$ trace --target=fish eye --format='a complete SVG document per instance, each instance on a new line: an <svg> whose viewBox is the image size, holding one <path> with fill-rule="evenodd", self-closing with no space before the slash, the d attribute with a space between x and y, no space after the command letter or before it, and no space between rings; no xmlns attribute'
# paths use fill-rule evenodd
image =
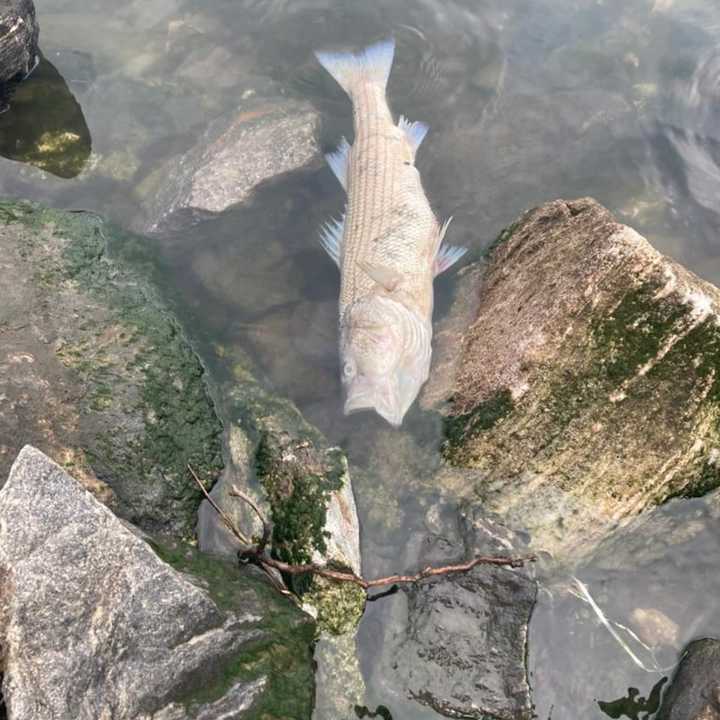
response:
<svg viewBox="0 0 720 720"><path fill-rule="evenodd" d="M342 370L342 374L345 379L352 377L355 373L355 367L353 361L346 361L343 366Z"/></svg>

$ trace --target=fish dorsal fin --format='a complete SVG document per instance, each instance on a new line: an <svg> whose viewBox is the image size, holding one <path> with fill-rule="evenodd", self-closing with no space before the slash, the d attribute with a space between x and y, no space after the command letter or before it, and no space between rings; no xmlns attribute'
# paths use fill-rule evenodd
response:
<svg viewBox="0 0 720 720"><path fill-rule="evenodd" d="M345 214L338 220L332 218L322 226L320 240L320 244L340 268L342 252L342 241L344 229Z"/></svg>
<svg viewBox="0 0 720 720"><path fill-rule="evenodd" d="M404 133L413 150L415 154L429 130L429 125L423 122L418 121L412 122L403 116L400 116L398 126Z"/></svg>
<svg viewBox="0 0 720 720"><path fill-rule="evenodd" d="M376 282L389 292L395 291L402 280L402 275L397 271L384 265L369 263L365 261L361 261L357 264Z"/></svg>
<svg viewBox="0 0 720 720"><path fill-rule="evenodd" d="M437 250L434 266L434 277L436 277L456 263L467 252L467 248L442 244L448 228L452 220L452 216L443 223L438 232Z"/></svg>
<svg viewBox="0 0 720 720"><path fill-rule="evenodd" d="M344 189L347 190L347 181L349 158L351 147L346 138L343 136L337 148L334 152L326 154L325 158L329 166L337 178Z"/></svg>

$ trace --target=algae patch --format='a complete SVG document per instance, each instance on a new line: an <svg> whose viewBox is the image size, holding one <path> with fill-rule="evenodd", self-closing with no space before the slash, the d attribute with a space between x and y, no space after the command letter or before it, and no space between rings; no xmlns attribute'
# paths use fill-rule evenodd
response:
<svg viewBox="0 0 720 720"><path fill-rule="evenodd" d="M253 616L249 628L259 633L227 665L218 669L213 677L199 679L198 685L189 689L181 701L191 710L201 704L213 702L221 697L237 682L268 678L265 688L244 717L250 720L284 720L310 718L314 694L314 677L312 663L312 646L315 634L315 623L292 602L279 594L269 583L252 568L241 568L231 561L204 554L185 544L154 541L152 545L160 557L179 571L189 575L208 592L221 611L242 616Z"/></svg>
<svg viewBox="0 0 720 720"><path fill-rule="evenodd" d="M1 202L0 219L13 226L23 271L31 276L44 311L29 320L47 340L45 346L65 368L70 381L78 388L72 399L77 408L77 427L71 440L76 450L85 456L96 477L111 487L117 499L117 512L146 529L192 537L201 494L187 469L189 463L210 485L222 467L220 436L222 427L206 388L204 368L148 277L151 265L145 256L142 267L127 261L123 251L140 243L90 213L51 210L29 203Z"/></svg>
<svg viewBox="0 0 720 720"><path fill-rule="evenodd" d="M310 563L314 552L324 555L327 550L327 541L329 534L325 529L327 517L327 507L331 494L341 489L346 470L341 451L334 449L319 452L310 439L298 440L265 432L261 437L256 453L256 471L269 499L273 526L272 544L274 553L283 561L294 564Z"/></svg>
<svg viewBox="0 0 720 720"><path fill-rule="evenodd" d="M323 630L331 635L338 636L354 632L363 616L367 599L365 590L359 586L352 583L333 581L318 576L313 579L311 587L302 597L303 602L314 609L319 630ZM336 569L347 572L345 567Z"/></svg>
<svg viewBox="0 0 720 720"><path fill-rule="evenodd" d="M512 412L514 405L511 393L508 389L504 389L480 404L470 412L454 416L443 417L443 429L446 440L442 448L443 455L448 459L452 459L456 453L461 451L463 443L483 432L491 429L505 417Z"/></svg>

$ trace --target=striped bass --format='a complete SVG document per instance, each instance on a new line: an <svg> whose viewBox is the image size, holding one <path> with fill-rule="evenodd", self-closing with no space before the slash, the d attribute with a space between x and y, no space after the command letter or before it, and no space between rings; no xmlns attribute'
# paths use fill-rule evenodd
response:
<svg viewBox="0 0 720 720"><path fill-rule="evenodd" d="M397 428L430 374L434 277L451 266L465 253L465 249L442 244L450 220L440 225L428 203L415 162L416 153L428 130L428 125L401 117L396 125L386 99L386 87L394 56L394 40L385 40L357 53L315 52L317 59L349 96L353 104L354 140L352 147L343 137L337 150L325 157L347 194L346 212L342 218L325 224L320 242L342 272L339 306L341 377L345 391L344 414L371 408Z"/></svg>

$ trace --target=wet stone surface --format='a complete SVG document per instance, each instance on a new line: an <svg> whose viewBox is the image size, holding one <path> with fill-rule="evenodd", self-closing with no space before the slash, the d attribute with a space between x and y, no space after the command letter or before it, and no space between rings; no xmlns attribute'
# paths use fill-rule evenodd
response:
<svg viewBox="0 0 720 720"><path fill-rule="evenodd" d="M412 586L383 601L391 605L389 612L395 617L394 629L384 639L375 679L388 694L382 698L390 706L394 705L388 698L399 697L431 708L447 717L518 719L531 717L531 699L526 666L527 632L537 590L527 570L479 566L469 572L452 575ZM417 566L438 565L468 559L477 554L507 554L515 538L500 526L476 511L469 510L461 515L456 528L448 527L449 533L427 537Z"/></svg>
<svg viewBox="0 0 720 720"><path fill-rule="evenodd" d="M8 80L19 80L26 76L35 66L38 50L39 25L36 16L35 8L32 0L1 0L0 5L0 111L7 108L7 100L4 96L5 90L3 86Z"/></svg>
<svg viewBox="0 0 720 720"><path fill-rule="evenodd" d="M0 204L0 294L4 300L0 310L0 394L5 399L0 408L0 474L6 474L21 445L31 442L69 470L118 513L148 530L192 536L201 493L187 470L188 462L210 484L221 468L220 441L221 426L207 392L203 368L171 313L139 269L132 270L122 256L137 251L143 265L144 242L119 233L92 214L54 211L23 203Z"/></svg>
<svg viewBox="0 0 720 720"><path fill-rule="evenodd" d="M3 652L3 693L9 718L97 720L106 717L129 720L247 720L260 717L309 718L312 693L310 658L313 623L251 570L242 571L234 565L201 554L178 541L153 542L119 520L48 457L28 445L21 452L0 495L0 646Z"/></svg>
<svg viewBox="0 0 720 720"><path fill-rule="evenodd" d="M558 554L581 553L616 525L672 496L699 496L720 484L716 461L720 444L719 323L720 291L661 254L632 229L621 224L602 206L588 198L575 201L555 201L531 210L501 234L486 263L469 267L458 284L456 306L439 328L434 369L425 391L425 405L439 407L446 417L443 453L449 478L456 470L475 473L475 493L486 508L505 516L514 527L530 530L535 547Z"/></svg>

